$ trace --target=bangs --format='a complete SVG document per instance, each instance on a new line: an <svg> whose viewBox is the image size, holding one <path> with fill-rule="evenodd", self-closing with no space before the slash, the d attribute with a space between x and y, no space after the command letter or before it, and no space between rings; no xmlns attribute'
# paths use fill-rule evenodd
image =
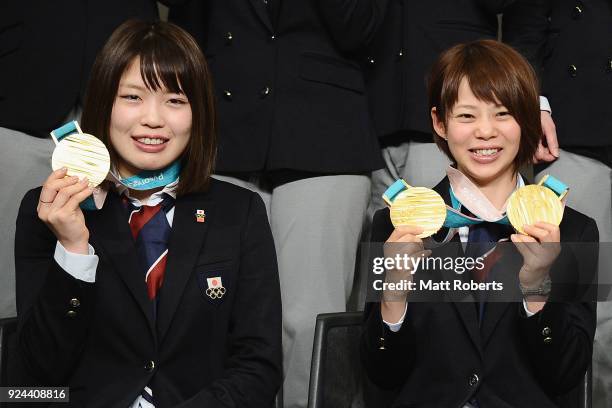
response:
<svg viewBox="0 0 612 408"><path fill-rule="evenodd" d="M190 76L187 71L184 59L178 51L176 45L173 46L166 38L162 37L155 38L151 35L147 35L143 40L142 47L139 53L140 61L140 72L147 89L154 91L165 90L172 93L185 94L184 88L184 84L189 82L188 77Z"/></svg>
<svg viewBox="0 0 612 408"><path fill-rule="evenodd" d="M521 92L520 81L516 74L507 68L513 62L506 60L502 54L491 53L490 50L475 46L464 48L459 56L455 69L451 70L442 90L442 101L444 101L444 110L447 116L458 101L459 88L462 78L466 79L469 87L475 97L484 102L503 105L513 115L517 109L516 102L520 100L519 96Z"/></svg>

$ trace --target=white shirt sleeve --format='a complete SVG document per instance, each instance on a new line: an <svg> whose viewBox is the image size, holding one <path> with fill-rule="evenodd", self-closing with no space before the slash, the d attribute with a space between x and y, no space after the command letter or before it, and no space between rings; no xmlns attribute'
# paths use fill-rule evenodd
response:
<svg viewBox="0 0 612 408"><path fill-rule="evenodd" d="M398 332L400 329L404 321L407 310L407 303L406 303L404 312L398 322L394 323L390 323L384 320L383 321L388 327L392 332Z"/></svg>
<svg viewBox="0 0 612 408"><path fill-rule="evenodd" d="M535 313L530 311L529 310L527 306L527 302L523 299L523 303L524 309L526 313L527 317L531 317L531 316L535 315Z"/></svg>
<svg viewBox="0 0 612 408"><path fill-rule="evenodd" d="M83 281L92 283L95 282L96 275L96 271L99 259L92 246L88 244L88 255L77 254L67 251L59 241L57 241L54 256L54 258L58 265L68 273L75 278Z"/></svg>
<svg viewBox="0 0 612 408"><path fill-rule="evenodd" d="M552 116L552 112L550 104L548 100L545 96L541 96L539 97L540 105L540 110L542 111L546 111L550 113Z"/></svg>

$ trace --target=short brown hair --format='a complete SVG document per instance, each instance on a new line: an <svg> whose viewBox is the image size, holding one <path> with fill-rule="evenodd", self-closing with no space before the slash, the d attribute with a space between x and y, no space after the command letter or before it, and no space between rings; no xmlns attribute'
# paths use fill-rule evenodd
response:
<svg viewBox="0 0 612 408"><path fill-rule="evenodd" d="M428 79L429 109L436 107L437 118L446 126L451 111L458 100L458 91L462 79L466 78L472 92L478 99L492 103L501 103L515 119L521 128L520 146L514 162L516 170L531 162L542 136L539 102L539 85L534 70L526 59L511 47L494 40L480 40L473 42L457 45L442 53L432 68ZM455 161L445 140L434 132L434 139L439 148L449 157L451 161Z"/></svg>
<svg viewBox="0 0 612 408"><path fill-rule="evenodd" d="M195 40L186 32L174 24L163 22L148 22L131 20L124 23L116 29L97 56L91 72L85 98L82 119L82 130L98 137L105 143L111 155L111 160L116 164L117 154L110 142L109 134L111 115L121 77L130 64L136 57L140 57L140 73L148 89L155 91L164 88L173 93L183 93L189 101L192 112L192 128L189 142L182 156L182 166L177 195L206 190L214 167L216 152L216 118L212 79L206 61Z"/></svg>

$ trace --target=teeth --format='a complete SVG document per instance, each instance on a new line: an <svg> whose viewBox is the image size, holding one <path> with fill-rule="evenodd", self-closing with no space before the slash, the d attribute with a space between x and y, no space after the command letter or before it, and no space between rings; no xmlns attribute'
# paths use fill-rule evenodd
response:
<svg viewBox="0 0 612 408"><path fill-rule="evenodd" d="M164 143L164 140L162 139L143 138L142 138L139 138L138 141L144 144L151 145L155 145Z"/></svg>
<svg viewBox="0 0 612 408"><path fill-rule="evenodd" d="M479 155L483 155L485 156L492 155L498 152L500 150L498 149L479 149L475 150L475 153Z"/></svg>

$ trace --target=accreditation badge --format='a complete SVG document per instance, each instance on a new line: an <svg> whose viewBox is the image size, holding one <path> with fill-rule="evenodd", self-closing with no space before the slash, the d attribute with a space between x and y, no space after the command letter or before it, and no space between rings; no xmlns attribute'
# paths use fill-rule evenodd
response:
<svg viewBox="0 0 612 408"><path fill-rule="evenodd" d="M110 155L105 145L99 139L92 135L83 133L76 121L72 121L51 132L51 136L56 144L52 157L52 167L54 171L64 167L68 168L67 176L76 176L80 178L88 177L90 187L96 187L105 180L110 168Z"/></svg>
<svg viewBox="0 0 612 408"><path fill-rule="evenodd" d="M405 226L416 226L425 229L418 237L423 238L428 237L436 233L444 224L446 217L446 206L444 200L438 193L431 189L423 187L414 187L407 184L403 179L399 179L386 190L382 197L390 208L390 215L391 221L394 227Z"/></svg>
<svg viewBox="0 0 612 408"><path fill-rule="evenodd" d="M526 185L516 190L510 197L507 204L506 211L507 217L514 228L521 233L526 234L523 228L526 225L531 225L537 222L546 222L558 226L561 222L564 210L564 202L569 189L566 185L552 176L546 175L535 185Z"/></svg>

